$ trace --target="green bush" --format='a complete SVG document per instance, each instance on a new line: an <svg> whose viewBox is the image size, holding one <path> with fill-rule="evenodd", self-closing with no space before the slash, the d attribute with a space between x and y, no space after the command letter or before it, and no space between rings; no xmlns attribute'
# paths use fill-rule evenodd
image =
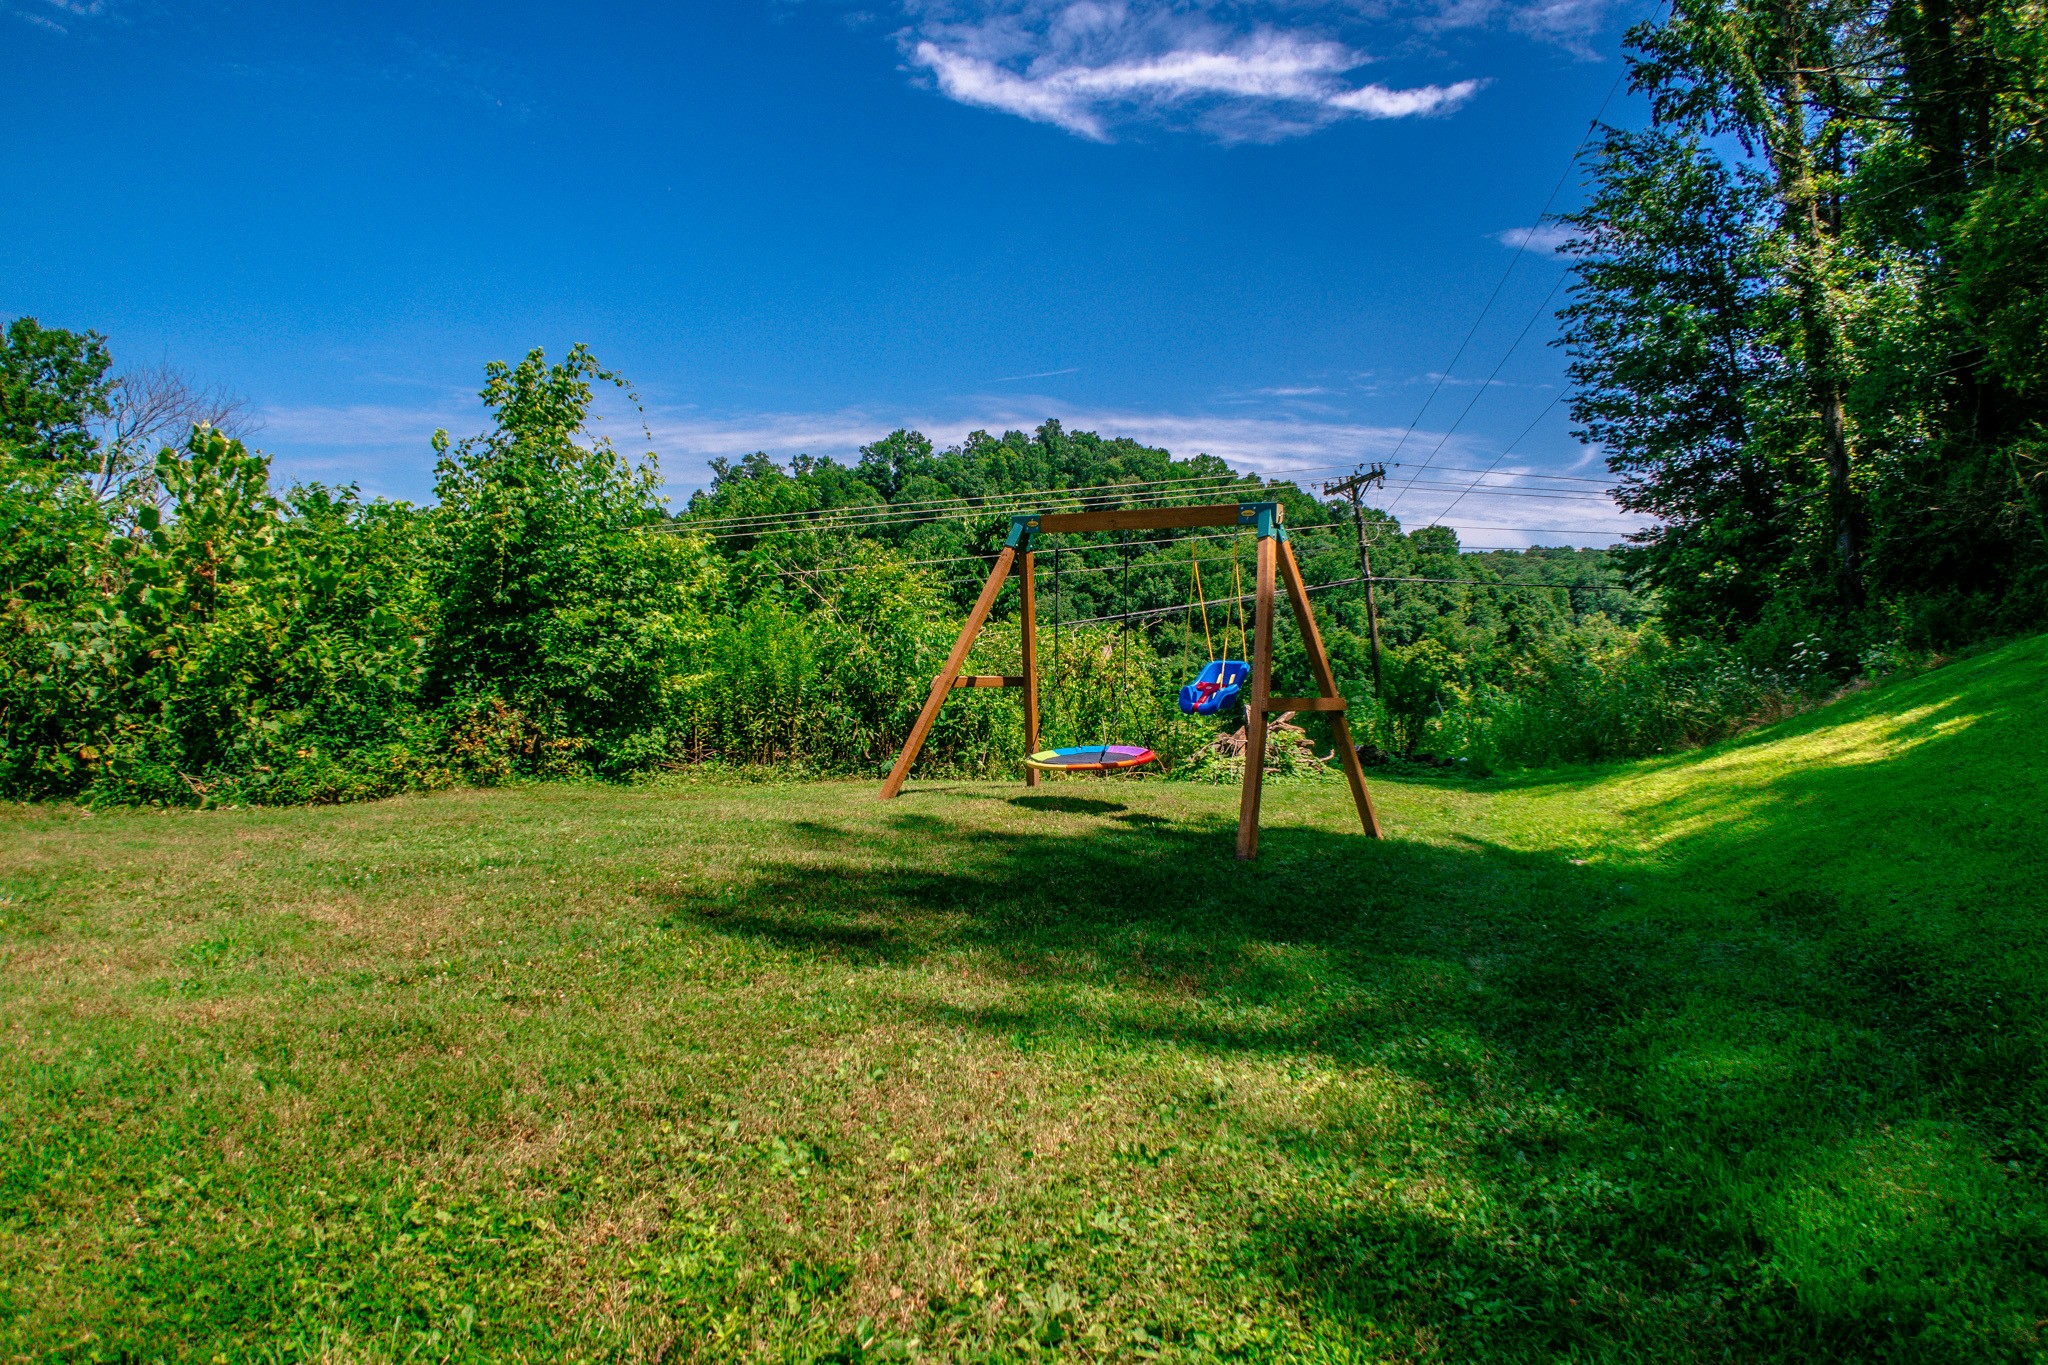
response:
<svg viewBox="0 0 2048 1365"><path fill-rule="evenodd" d="M1652 631L1633 631L1602 638L1576 635L1548 641L1513 660L1499 677L1448 686L1444 708L1428 725L1428 744L1440 753L1466 758L1479 769L1528 767L1639 756L1698 746L1784 712L1804 694L1788 674L1752 665L1733 649L1703 641L1672 645Z"/></svg>

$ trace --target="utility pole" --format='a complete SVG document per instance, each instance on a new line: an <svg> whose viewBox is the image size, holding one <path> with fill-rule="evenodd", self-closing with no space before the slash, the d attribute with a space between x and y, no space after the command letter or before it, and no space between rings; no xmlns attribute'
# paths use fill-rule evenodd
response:
<svg viewBox="0 0 2048 1365"><path fill-rule="evenodd" d="M1383 686L1380 633L1377 617L1376 596L1367 538L1364 530L1362 493L1375 485L1384 486L1385 466L1377 464L1368 469L1362 467L1348 478L1323 483L1322 490L1325 496L1346 496L1352 509L1359 562L1365 582L1370 634L1372 664L1376 697L1383 697Z"/></svg>

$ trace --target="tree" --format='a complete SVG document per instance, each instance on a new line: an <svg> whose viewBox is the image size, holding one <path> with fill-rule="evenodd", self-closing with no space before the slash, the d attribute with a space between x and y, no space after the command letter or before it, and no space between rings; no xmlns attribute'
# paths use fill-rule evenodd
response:
<svg viewBox="0 0 2048 1365"><path fill-rule="evenodd" d="M715 582L700 538L670 534L654 455L633 464L601 437L583 445L595 381L625 385L579 344L556 366L537 348L516 365L492 362L481 396L496 418L493 431L452 445L445 432L436 432L441 635L433 678L436 695L461 707L511 706L532 731L522 742L522 756L539 764L577 754L604 771L626 770L662 756L671 738L669 706L699 627L699 601Z"/></svg>
<svg viewBox="0 0 2048 1365"><path fill-rule="evenodd" d="M1771 427L1788 405L1789 361L1776 340L1782 312L1775 292L1769 187L1749 168L1732 167L1697 141L1658 130L1637 133L1606 128L1593 158L1596 192L1584 208L1563 220L1576 234L1565 248L1578 262L1559 341L1569 354L1577 435L1606 449L1610 467L1625 477L1615 497L1623 508L1659 519L1636 538L1629 561L1636 581L1660 593L1669 625L1678 633L1733 637L1758 620L1779 586L1779 570L1791 556L1794 530L1786 493L1799 474L1776 457Z"/></svg>
<svg viewBox="0 0 2048 1365"><path fill-rule="evenodd" d="M1858 267L1845 239L1844 192L1876 103L1872 82L1880 72L1877 37L1865 8L1845 0L1675 0L1668 23L1639 26L1630 36L1642 55L1633 63L1633 87L1648 93L1659 125L1692 137L1732 137L1762 168L1779 209L1777 243L1788 311L1787 350L1803 378L1824 470L1835 590L1842 606L1862 605L1864 519L1847 394L1857 374L1848 338Z"/></svg>
<svg viewBox="0 0 2048 1365"><path fill-rule="evenodd" d="M1637 549L1638 574L1661 590L1672 630L1747 637L1752 653L1777 657L1818 635L1839 670L1881 636L1946 646L2048 617L2048 521L2042 503L2048 412L2042 347L2048 295L2048 163L2048 44L2038 0L1893 0L1875 7L1830 0L1677 0L1670 21L1632 29L1634 85L1651 96L1652 129L1605 139L1590 205L1577 216L1577 290L1564 315L1582 431L1606 445L1627 505L1663 519Z"/></svg>
<svg viewBox="0 0 2048 1365"><path fill-rule="evenodd" d="M93 332L78 333L42 326L32 317L18 317L9 324L0 351L0 448L74 472L92 468L96 452L93 424L108 413L111 360L103 337Z"/></svg>
<svg viewBox="0 0 2048 1365"><path fill-rule="evenodd" d="M96 448L91 490L100 501L124 502L159 493L150 477L158 449L183 445L194 427L219 431L234 440L249 438L245 400L219 385L206 388L166 362L126 371L106 385L104 405L92 429Z"/></svg>

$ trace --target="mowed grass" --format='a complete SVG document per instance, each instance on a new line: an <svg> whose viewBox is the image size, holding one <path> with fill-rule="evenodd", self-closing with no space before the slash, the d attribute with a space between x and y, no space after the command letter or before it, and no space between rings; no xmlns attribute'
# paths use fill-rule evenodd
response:
<svg viewBox="0 0 2048 1365"><path fill-rule="evenodd" d="M1357 838L1341 783L1272 785L1261 861L1233 862L1234 790L1147 781L918 785L889 805L867 784L473 791L336 809L92 815L63 806L0 809L0 1344L18 1358L177 1360L1479 1360L2042 1359L2048 1306L2043 929L2048 916L2048 643L2037 639L1874 690L1702 754L1507 782L1379 780L1387 842Z"/></svg>

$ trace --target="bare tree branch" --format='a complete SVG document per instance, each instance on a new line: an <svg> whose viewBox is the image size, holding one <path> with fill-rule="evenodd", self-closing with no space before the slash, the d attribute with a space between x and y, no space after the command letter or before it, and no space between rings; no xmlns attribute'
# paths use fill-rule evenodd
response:
<svg viewBox="0 0 2048 1365"><path fill-rule="evenodd" d="M151 470L157 448L181 444L194 426L207 426L241 439L253 434L258 425L249 415L247 399L220 385L201 386L166 361L126 372L114 381L109 394L109 410L97 433L101 450L101 465L95 476L94 493L102 501L142 498L154 503L157 495Z"/></svg>

